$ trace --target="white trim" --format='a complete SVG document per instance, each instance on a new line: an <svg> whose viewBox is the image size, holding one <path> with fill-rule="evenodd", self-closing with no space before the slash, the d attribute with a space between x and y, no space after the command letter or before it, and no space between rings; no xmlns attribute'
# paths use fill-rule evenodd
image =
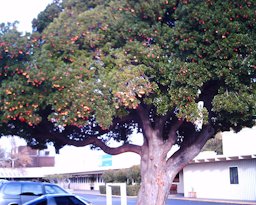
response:
<svg viewBox="0 0 256 205"><path fill-rule="evenodd" d="M215 157L205 158L195 158L195 159L190 162L192 163L200 163L211 162L228 161L232 161L248 159L252 159L256 158L256 154L251 154L253 155L248 155L232 156L216 155Z"/></svg>

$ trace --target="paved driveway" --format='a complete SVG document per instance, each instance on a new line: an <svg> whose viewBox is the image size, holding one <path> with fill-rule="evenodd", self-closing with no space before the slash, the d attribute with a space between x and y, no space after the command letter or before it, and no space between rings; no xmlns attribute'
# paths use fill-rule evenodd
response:
<svg viewBox="0 0 256 205"><path fill-rule="evenodd" d="M256 205L256 200L255 202L249 201L234 201L220 200L204 199L190 198L186 198L179 196L172 196L167 200L166 205ZM95 191L74 191L73 193L84 197L90 201L95 205L106 205L106 196L104 195L99 194L99 192ZM136 197L128 197L127 200L127 205L136 205ZM120 205L121 203L120 197L112 197L112 205Z"/></svg>

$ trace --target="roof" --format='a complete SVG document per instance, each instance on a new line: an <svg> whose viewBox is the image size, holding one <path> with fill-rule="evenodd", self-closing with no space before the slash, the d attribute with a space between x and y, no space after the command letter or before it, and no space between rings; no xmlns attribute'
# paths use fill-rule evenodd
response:
<svg viewBox="0 0 256 205"><path fill-rule="evenodd" d="M233 156L217 155L209 157L203 158L199 158L199 157L194 159L191 163L201 163L212 162L229 161L245 160L248 159L256 159L256 154L251 154L253 155L245 155Z"/></svg>
<svg viewBox="0 0 256 205"><path fill-rule="evenodd" d="M36 168L0 168L0 178L41 178L48 174L49 174L53 173L55 169L52 167L38 167Z"/></svg>
<svg viewBox="0 0 256 205"><path fill-rule="evenodd" d="M35 168L0 168L0 179L15 178L42 178L48 175L58 174L65 175L79 176L84 175L97 174L101 174L101 173L110 168L104 167L99 168L96 170L89 170L69 171L59 170L55 167L37 167ZM256 159L256 153L251 155L227 156L223 155L215 155L199 156L190 162L190 164L203 163L215 162L228 161L246 160L251 159Z"/></svg>

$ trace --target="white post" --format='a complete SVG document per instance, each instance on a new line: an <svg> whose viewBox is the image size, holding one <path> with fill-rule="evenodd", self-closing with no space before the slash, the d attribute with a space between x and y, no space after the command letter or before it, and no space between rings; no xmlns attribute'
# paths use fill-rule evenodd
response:
<svg viewBox="0 0 256 205"><path fill-rule="evenodd" d="M121 205L127 205L127 196L126 187L126 183L107 183L106 186L106 204L108 205L112 205L112 186L119 186L120 188Z"/></svg>
<svg viewBox="0 0 256 205"><path fill-rule="evenodd" d="M121 201L121 205L127 205L127 196L126 187L126 183L122 183L124 184L120 184L120 189Z"/></svg>
<svg viewBox="0 0 256 205"><path fill-rule="evenodd" d="M106 204L108 205L112 205L112 188L110 184L106 184Z"/></svg>

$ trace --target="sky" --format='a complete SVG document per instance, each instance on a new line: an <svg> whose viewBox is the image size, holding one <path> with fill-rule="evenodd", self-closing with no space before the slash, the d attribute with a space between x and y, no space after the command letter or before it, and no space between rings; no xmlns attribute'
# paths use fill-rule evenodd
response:
<svg viewBox="0 0 256 205"><path fill-rule="evenodd" d="M47 5L51 3L54 0L0 0L1 5L0 10L0 22L3 23L10 22L19 21L18 28L19 32L31 32L32 30L32 20L37 17L38 14L45 9Z"/></svg>

